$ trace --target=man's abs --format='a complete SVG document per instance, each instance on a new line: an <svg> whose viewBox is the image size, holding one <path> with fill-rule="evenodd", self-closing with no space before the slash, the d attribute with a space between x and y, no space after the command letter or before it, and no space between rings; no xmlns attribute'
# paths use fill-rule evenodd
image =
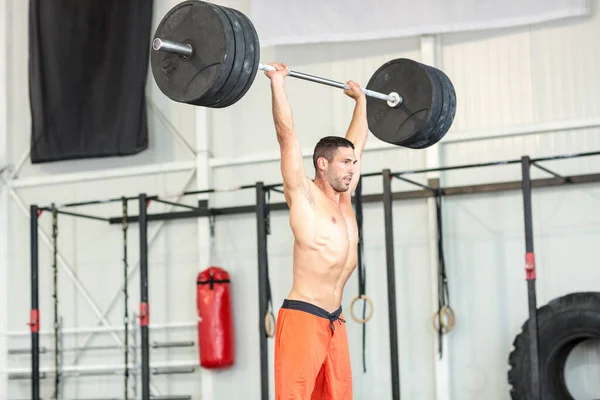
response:
<svg viewBox="0 0 600 400"><path fill-rule="evenodd" d="M336 239L332 237L333 242L329 246L324 243L309 245L303 244L297 241L294 246L293 284L292 289L288 297L289 299L306 301L322 308L330 312L337 310L341 304L344 286L355 268L356 264L356 246L352 244L346 235Z"/></svg>

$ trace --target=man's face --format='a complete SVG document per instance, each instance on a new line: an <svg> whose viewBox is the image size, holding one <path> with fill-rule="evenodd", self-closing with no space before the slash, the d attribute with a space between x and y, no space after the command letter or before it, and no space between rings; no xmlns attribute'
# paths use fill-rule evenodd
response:
<svg viewBox="0 0 600 400"><path fill-rule="evenodd" d="M355 171L356 158L353 149L349 147L339 147L331 163L328 163L326 171L326 177L329 184L338 192L345 192L349 189L352 178Z"/></svg>

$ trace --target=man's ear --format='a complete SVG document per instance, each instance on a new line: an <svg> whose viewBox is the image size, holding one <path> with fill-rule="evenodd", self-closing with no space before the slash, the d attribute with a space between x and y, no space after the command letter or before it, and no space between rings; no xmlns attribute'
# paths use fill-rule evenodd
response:
<svg viewBox="0 0 600 400"><path fill-rule="evenodd" d="M317 160L317 166L318 166L320 170L324 170L327 168L328 164L328 160L324 157L319 157Z"/></svg>

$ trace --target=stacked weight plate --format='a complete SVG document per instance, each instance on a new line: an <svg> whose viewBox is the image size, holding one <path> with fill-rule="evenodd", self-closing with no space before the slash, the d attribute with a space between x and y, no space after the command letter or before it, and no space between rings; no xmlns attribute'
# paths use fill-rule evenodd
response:
<svg viewBox="0 0 600 400"><path fill-rule="evenodd" d="M223 108L234 104L242 98L251 86L258 70L260 55L259 39L253 24L243 13L233 9L199 1L189 0L176 5L163 18L157 28L154 37L191 45L193 52L191 56L186 57L166 52L154 51L151 57L152 72L157 85L166 96L175 101L200 106L215 108Z"/></svg>
<svg viewBox="0 0 600 400"><path fill-rule="evenodd" d="M453 121L456 110L456 97L453 85L445 74L440 70L412 60L400 58L389 61L383 65L373 74L366 87L372 90L384 93L396 92L402 96L403 100L401 104L392 108L384 101L375 98L367 97L367 103L368 125L370 130L377 138L388 143L415 149L420 149L428 147L439 141L447 132Z"/></svg>

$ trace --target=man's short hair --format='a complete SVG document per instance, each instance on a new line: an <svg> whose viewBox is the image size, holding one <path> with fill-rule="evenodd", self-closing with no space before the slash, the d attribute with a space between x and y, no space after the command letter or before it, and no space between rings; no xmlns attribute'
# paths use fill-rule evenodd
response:
<svg viewBox="0 0 600 400"><path fill-rule="evenodd" d="M317 162L318 158L323 157L332 163L334 157L337 152L338 148L343 147L355 148L353 143L347 139L343 137L335 136L326 136L319 140L315 147L313 154L313 164L316 171L317 169Z"/></svg>

